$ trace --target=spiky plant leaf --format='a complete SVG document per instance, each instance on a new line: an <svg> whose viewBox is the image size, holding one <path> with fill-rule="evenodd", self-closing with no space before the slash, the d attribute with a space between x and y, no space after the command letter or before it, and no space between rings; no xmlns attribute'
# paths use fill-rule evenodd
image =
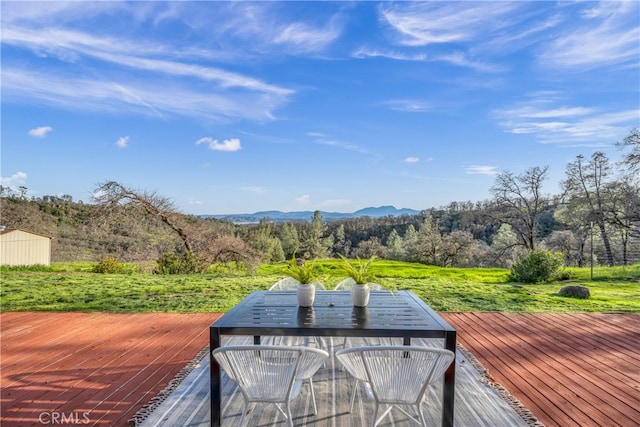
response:
<svg viewBox="0 0 640 427"><path fill-rule="evenodd" d="M351 261L344 256L340 254L339 255L343 262L340 266L347 274L350 277L358 284L364 284L373 282L377 280L376 276L371 273L370 268L373 262L377 258L373 256L367 260L364 260L357 257L355 261Z"/></svg>

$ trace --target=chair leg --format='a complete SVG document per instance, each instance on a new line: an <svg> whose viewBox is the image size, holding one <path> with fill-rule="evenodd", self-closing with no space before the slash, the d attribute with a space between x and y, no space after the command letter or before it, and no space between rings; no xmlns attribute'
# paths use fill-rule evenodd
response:
<svg viewBox="0 0 640 427"><path fill-rule="evenodd" d="M427 423L426 420L422 407L421 403L420 402L417 404L419 415L420 413L420 419L423 427L427 427Z"/></svg>
<svg viewBox="0 0 640 427"><path fill-rule="evenodd" d="M374 408L373 415L371 423L371 427L376 427L378 423L377 415L378 413L379 405L377 401L374 401Z"/></svg>
<svg viewBox="0 0 640 427"><path fill-rule="evenodd" d="M275 406L282 416L283 417L287 420L287 424L291 427L293 427L292 421L292 417L290 407L290 402L285 402L284 405L284 410L279 403L274 403Z"/></svg>
<svg viewBox="0 0 640 427"><path fill-rule="evenodd" d="M359 381L358 380L354 378L354 380L352 388L352 394L351 398L349 414L350 413L354 412L353 411L354 404L356 395L358 391L358 385Z"/></svg>
<svg viewBox="0 0 640 427"><path fill-rule="evenodd" d="M387 409L376 419L375 418L375 414L376 416L378 409L378 402L375 402L376 407L376 414L375 413L374 416L374 427L378 425L387 415L393 409L394 405L389 405Z"/></svg>
<svg viewBox="0 0 640 427"><path fill-rule="evenodd" d="M245 401L242 410L241 417L238 423L238 426L241 427L243 424L243 422L247 413L249 405L249 403Z"/></svg>
<svg viewBox="0 0 640 427"><path fill-rule="evenodd" d="M291 409L290 408L290 402L286 402L286 411L288 426L290 427L294 427L293 425Z"/></svg>
<svg viewBox="0 0 640 427"><path fill-rule="evenodd" d="M309 385L311 393L312 398L313 410L313 414L316 415L317 415L317 411L316 398L314 389L313 385L313 381L312 378L309 378Z"/></svg>

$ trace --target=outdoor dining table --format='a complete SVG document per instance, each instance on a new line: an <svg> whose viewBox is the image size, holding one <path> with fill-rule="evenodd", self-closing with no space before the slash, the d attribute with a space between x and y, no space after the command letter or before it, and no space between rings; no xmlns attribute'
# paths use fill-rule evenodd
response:
<svg viewBox="0 0 640 427"><path fill-rule="evenodd" d="M220 426L222 418L221 406L222 388L220 367L211 353L221 345L221 337L227 335L254 336L254 344L260 344L260 336L375 337L402 337L404 345L410 345L412 338L443 338L445 348L456 353L456 331L430 307L410 291L372 291L368 307L354 307L348 291L317 291L313 307L299 307L295 291L254 291L210 326L210 376L211 398L211 426ZM450 427L454 424L455 370L455 361L444 374L442 427Z"/></svg>

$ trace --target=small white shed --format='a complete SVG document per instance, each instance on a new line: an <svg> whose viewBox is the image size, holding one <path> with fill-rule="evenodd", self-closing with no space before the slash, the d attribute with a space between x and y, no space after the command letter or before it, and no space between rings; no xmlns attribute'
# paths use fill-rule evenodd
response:
<svg viewBox="0 0 640 427"><path fill-rule="evenodd" d="M49 266L51 261L51 237L18 229L7 229L0 229L0 265L16 266L25 265L42 265Z"/></svg>

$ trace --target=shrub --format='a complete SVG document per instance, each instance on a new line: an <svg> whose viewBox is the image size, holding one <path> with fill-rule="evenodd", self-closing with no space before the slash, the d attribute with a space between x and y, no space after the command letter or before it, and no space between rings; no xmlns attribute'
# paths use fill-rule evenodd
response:
<svg viewBox="0 0 640 427"><path fill-rule="evenodd" d="M125 268L123 264L119 263L115 257L107 257L102 259L99 263L92 267L91 271L94 273L111 274L121 274L125 272Z"/></svg>
<svg viewBox="0 0 640 427"><path fill-rule="evenodd" d="M570 270L565 269L561 269L557 274L555 278L558 280L562 281L566 281L573 280L573 275Z"/></svg>
<svg viewBox="0 0 640 427"><path fill-rule="evenodd" d="M540 250L531 252L527 255L516 262L511 270L510 280L525 283L537 283L555 279L559 274L563 265L563 257L561 253L554 253L544 250Z"/></svg>
<svg viewBox="0 0 640 427"><path fill-rule="evenodd" d="M191 253L168 253L162 255L157 261L156 259L157 266L153 273L157 274L182 274L203 273L209 266Z"/></svg>

